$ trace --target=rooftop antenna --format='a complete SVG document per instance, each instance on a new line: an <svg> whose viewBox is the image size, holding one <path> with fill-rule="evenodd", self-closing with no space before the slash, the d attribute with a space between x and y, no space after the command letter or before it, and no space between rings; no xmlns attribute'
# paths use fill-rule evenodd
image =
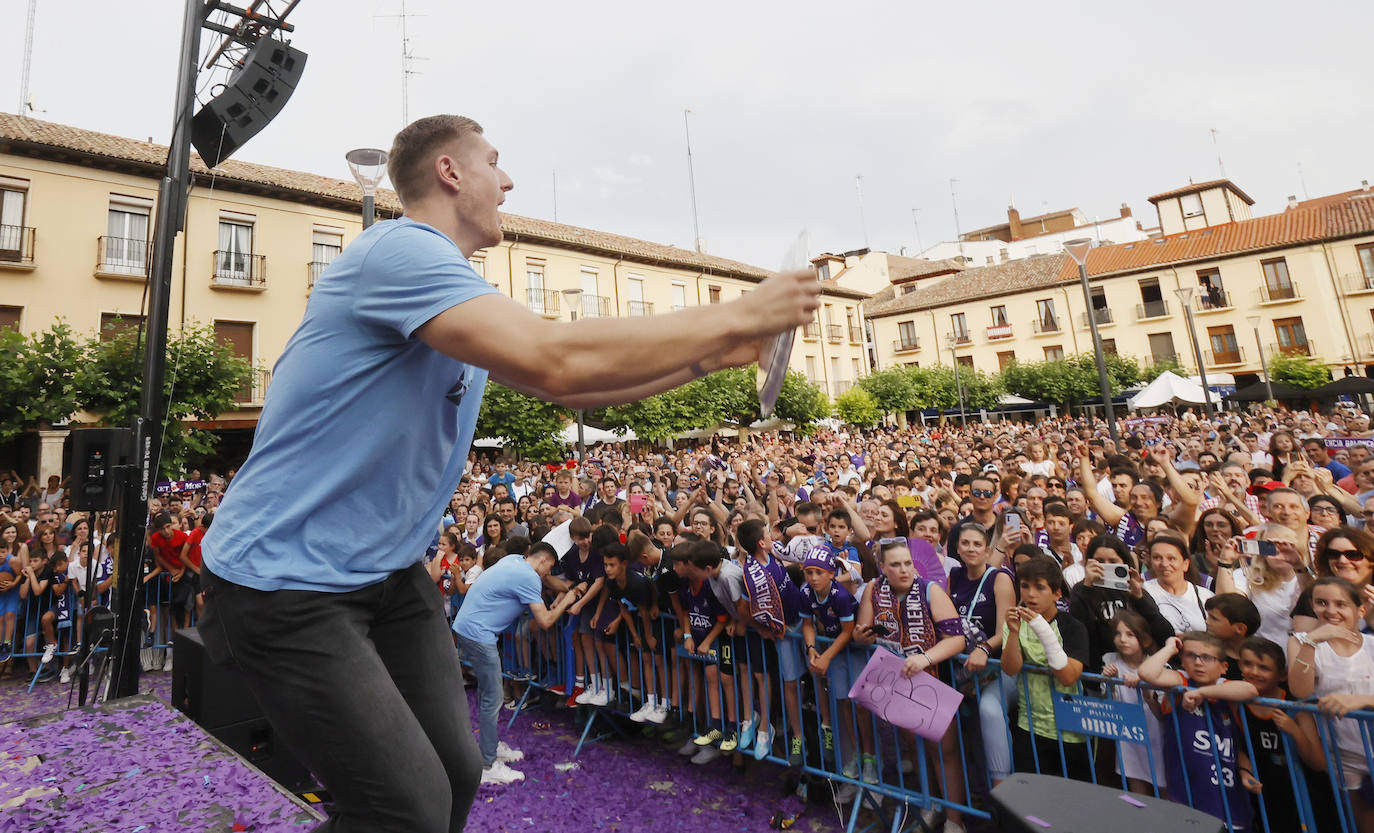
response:
<svg viewBox="0 0 1374 833"><path fill-rule="evenodd" d="M408 27L407 22L410 17L421 17L426 16L407 13L406 0L400 0L400 13L396 15L382 15L377 17L388 18L399 18L401 26L401 96L402 122L403 126L410 124L408 101L409 82L412 75L421 74L413 68L414 61L427 59L414 54L408 35Z"/></svg>
<svg viewBox="0 0 1374 833"><path fill-rule="evenodd" d="M37 0L29 0L27 15L22 71L21 76L19 105L16 111L20 116L25 115L33 109L31 100L30 91L31 68Z"/></svg>
<svg viewBox="0 0 1374 833"><path fill-rule="evenodd" d="M689 173L689 182L694 228L694 249L699 253L703 252L703 242L700 231L694 172L693 159L690 141L690 134L689 115L692 110L684 108L684 125Z"/></svg>
<svg viewBox="0 0 1374 833"><path fill-rule="evenodd" d="M864 208L862 185L862 175L856 175L856 190L861 227L865 243L865 248L870 248L869 239Z"/></svg>
<svg viewBox="0 0 1374 833"><path fill-rule="evenodd" d="M552 171L553 208L553 220L556 224L558 220L557 191L557 174L556 169Z"/></svg>
<svg viewBox="0 0 1374 833"><path fill-rule="evenodd" d="M919 223L918 216L920 209L914 207L911 209L916 237L916 250L918 255L924 250L921 242L919 231Z"/></svg>
<svg viewBox="0 0 1374 833"><path fill-rule="evenodd" d="M1219 148L1218 137L1218 132L1215 128L1211 128L1210 132L1213 143L1217 153L1217 161L1221 179L1227 179L1221 152Z"/></svg>
<svg viewBox="0 0 1374 833"><path fill-rule="evenodd" d="M964 251L964 243L960 227L955 189L955 185L959 180L950 177L949 181L954 220L956 228L956 235L959 243L960 261L962 264L965 260Z"/></svg>
<svg viewBox="0 0 1374 833"><path fill-rule="evenodd" d="M1298 161L1297 166L1297 170L1305 200L1310 198L1305 180L1302 163Z"/></svg>

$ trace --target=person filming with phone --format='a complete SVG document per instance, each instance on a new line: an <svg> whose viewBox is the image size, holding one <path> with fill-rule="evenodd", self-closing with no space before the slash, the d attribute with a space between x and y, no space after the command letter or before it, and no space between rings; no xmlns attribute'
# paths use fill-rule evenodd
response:
<svg viewBox="0 0 1374 833"><path fill-rule="evenodd" d="M1100 674L1104 654L1114 650L1114 618L1122 610L1131 610L1143 617L1156 643L1161 644L1175 633L1173 626L1161 613L1157 602L1145 590L1145 584L1137 564L1135 554L1113 535L1103 534L1093 538L1087 545L1087 559L1084 565L1084 580L1071 590L1069 605L1069 613L1084 625L1088 633L1090 651L1087 671Z"/></svg>

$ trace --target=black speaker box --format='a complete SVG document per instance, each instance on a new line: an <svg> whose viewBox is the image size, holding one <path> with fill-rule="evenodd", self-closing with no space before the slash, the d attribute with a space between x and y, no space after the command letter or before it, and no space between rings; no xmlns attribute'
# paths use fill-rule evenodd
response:
<svg viewBox="0 0 1374 833"><path fill-rule="evenodd" d="M260 131L281 111L299 83L307 58L306 54L281 41L264 37L249 51L242 64L231 76L224 89L194 115L191 131L191 142L208 167L213 168L229 157Z"/></svg>
<svg viewBox="0 0 1374 833"><path fill-rule="evenodd" d="M112 510L116 508L116 490L118 479L118 466L126 463L131 452L132 430L125 428L82 428L71 430L72 450L72 472L70 482L71 509L84 512Z"/></svg>
<svg viewBox="0 0 1374 833"><path fill-rule="evenodd" d="M1130 794L1121 788L1098 785L1053 776L1017 773L992 790L991 797L996 809L993 819L1000 831L1020 833L1148 833L1223 833L1223 820L1182 805L1155 797Z"/></svg>
<svg viewBox="0 0 1374 833"><path fill-rule="evenodd" d="M238 672L216 665L206 653L203 641L196 627L175 632L173 646L172 704L200 726L284 787L299 792L316 786L309 771L285 746L264 716L255 697Z"/></svg>

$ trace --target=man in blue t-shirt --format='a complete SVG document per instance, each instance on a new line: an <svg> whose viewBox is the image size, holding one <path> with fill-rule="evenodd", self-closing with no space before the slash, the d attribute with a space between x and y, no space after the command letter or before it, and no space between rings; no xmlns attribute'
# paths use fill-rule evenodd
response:
<svg viewBox="0 0 1374 833"><path fill-rule="evenodd" d="M405 216L376 223L351 242L315 283L303 320L277 362L249 457L240 468L202 544L207 607L199 629L213 659L238 666L280 736L325 784L335 801L327 828L418 832L462 830L479 782L482 761L472 734L459 665L436 586L420 561L463 473L488 374L506 385L574 409L633 402L722 368L754 363L770 336L814 319L821 287L810 270L778 275L730 303L697 307L664 316L589 318L572 323L549 321L502 295L474 271L466 258L503 241L500 207L512 185L478 124L460 116L442 115L418 119L395 136L387 169Z"/></svg>
<svg viewBox="0 0 1374 833"><path fill-rule="evenodd" d="M508 748L502 751L498 742L498 718L502 700L502 672L498 636L511 627L528 607L536 626L544 630L553 625L586 588L583 583L562 594L550 610L543 602L543 579L548 576L558 558L552 545L539 541L524 556L508 555L484 572L469 590L452 626L464 658L470 663L477 679L480 735L479 741L483 762L482 783L507 783L523 779L523 775L506 764L524 756Z"/></svg>

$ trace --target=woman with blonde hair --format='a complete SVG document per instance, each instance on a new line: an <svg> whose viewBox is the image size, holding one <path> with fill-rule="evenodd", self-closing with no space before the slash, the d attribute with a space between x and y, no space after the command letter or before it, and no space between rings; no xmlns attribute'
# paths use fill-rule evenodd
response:
<svg viewBox="0 0 1374 833"><path fill-rule="evenodd" d="M1248 565L1240 567L1243 557L1238 557L1238 545L1242 547L1247 539L1237 538L1225 545L1217 566L1216 589L1218 593L1237 592L1248 596L1260 612L1261 624L1256 634L1282 645L1292 627L1292 611L1310 580L1312 573L1306 541L1299 541L1296 533L1288 527L1277 524L1268 524L1260 530L1258 537L1260 544L1273 543L1273 554L1255 554L1250 556Z"/></svg>

